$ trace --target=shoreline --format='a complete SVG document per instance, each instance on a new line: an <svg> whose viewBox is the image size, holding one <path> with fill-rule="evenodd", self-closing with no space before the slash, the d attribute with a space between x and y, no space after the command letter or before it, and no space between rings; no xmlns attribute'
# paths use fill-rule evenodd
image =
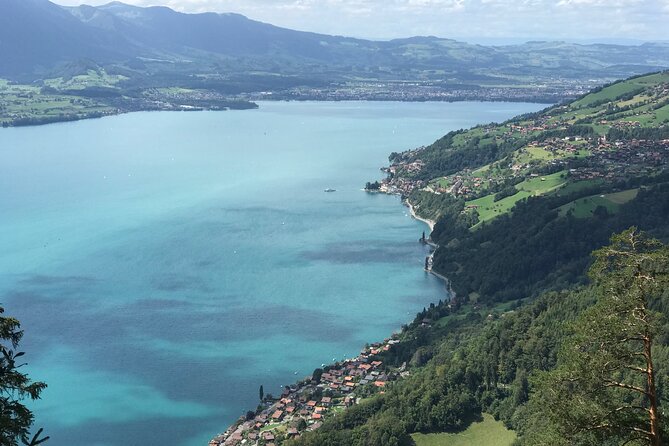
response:
<svg viewBox="0 0 669 446"><path fill-rule="evenodd" d="M434 225L435 227L436 222L430 219L418 216L412 203L407 199L408 200L403 200L404 205L409 207L411 216L415 219L422 222L427 224L428 225L430 229L430 234L434 229Z"/></svg>
<svg viewBox="0 0 669 446"><path fill-rule="evenodd" d="M327 99L309 98L305 99L293 98L286 99L265 97L252 99L244 99L243 95L239 98L251 105L242 107L224 106L220 108L201 107L189 108L168 107L163 109L150 107L133 109L125 109L108 105L114 110L96 111L90 111L82 110L81 114L57 116L42 116L21 118L13 121L4 121L0 115L0 129L9 128L35 127L53 124L66 123L117 116L127 114L141 112L182 111L241 111L258 109L261 102L298 102L332 103L381 102L414 103L465 103L469 102L474 103L484 102L497 103L513 103L552 104L556 102L545 102L537 100L479 99L473 99L467 98L463 99L445 100L433 99L429 100L357 98L345 99ZM427 220L417 217L416 218L429 224Z"/></svg>
<svg viewBox="0 0 669 446"><path fill-rule="evenodd" d="M205 107L187 108L172 107L160 108L148 108L128 109L116 108L112 110L107 110L99 112L90 112L84 111L80 114L76 114L57 116L42 116L19 118L12 121L3 121L0 115L0 129L22 128L46 126L47 125L68 123L112 117L136 113L163 112L181 112L224 111L234 111L257 110L260 106L253 102L248 102L249 106L235 107L227 106L219 108L209 108Z"/></svg>
<svg viewBox="0 0 669 446"><path fill-rule="evenodd" d="M451 286L450 280L445 276L437 272L432 269L432 261L434 254L439 247L440 246L430 240L429 236L425 243L432 247L433 251L429 255L429 267L424 269L427 272L444 281L449 300L455 296ZM430 229L430 237L436 223L436 221L418 216L412 203L407 199L402 202L410 209L410 213L413 218L428 225Z"/></svg>
<svg viewBox="0 0 669 446"><path fill-rule="evenodd" d="M326 372L322 376L328 379L325 383L325 389L339 389L339 386L351 386L340 398L332 398L332 401L342 399L344 408L360 403L355 394L359 385L368 385L383 388L387 383L404 378L406 372L403 367L397 370L386 371L387 375L379 373L385 365L375 357L378 353L390 348L399 341L396 334L392 335L380 342L365 346L358 356L330 364L323 368ZM278 424L288 426L287 421L282 419L284 411L289 408L293 413L304 406L304 402L297 402L304 389L323 387L323 381L315 382L311 376L285 388L281 396L274 400L261 403L263 409L260 413L256 412L252 419L241 417L224 431L211 439L208 446L231 446L246 439L272 441L276 440L271 430L263 430L261 426L273 421ZM310 431L318 429L322 424L325 414L318 411L322 409L325 413L330 408L331 400L328 396L327 401L309 401L314 405L319 404L326 407L315 407L316 413L305 413L310 421L305 430ZM424 270L444 282L447 299L451 300L454 296L448 278L432 270L430 261L430 268ZM410 209L410 213L413 218L428 225L431 233L435 225L435 221L417 216L413 205L407 199L401 202ZM434 249L429 255L431 259L439 245L424 241ZM363 369L361 373L348 375L351 367ZM301 432L291 428L291 435L299 436ZM365 376L370 371L375 377L367 384L369 376ZM248 433L258 431L251 437ZM364 376L365 381L356 381ZM270 433L269 438L265 433Z"/></svg>

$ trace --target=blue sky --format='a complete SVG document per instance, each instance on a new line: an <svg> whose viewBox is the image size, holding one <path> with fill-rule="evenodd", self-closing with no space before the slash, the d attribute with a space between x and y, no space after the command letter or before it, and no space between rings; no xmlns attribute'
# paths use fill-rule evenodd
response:
<svg viewBox="0 0 669 446"><path fill-rule="evenodd" d="M666 25L669 21L669 0L408 0L124 0L124 2L141 6L162 5L184 12L237 12L254 19L294 29L367 38L391 38L418 35L431 35L463 39L472 41L546 39L579 40L669 40L669 32ZM74 5L83 3L97 5L111 0L54 0L59 4Z"/></svg>

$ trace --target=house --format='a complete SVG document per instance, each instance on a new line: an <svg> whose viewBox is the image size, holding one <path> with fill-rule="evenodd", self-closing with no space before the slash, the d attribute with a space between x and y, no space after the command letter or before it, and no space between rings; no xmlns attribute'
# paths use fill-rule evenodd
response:
<svg viewBox="0 0 669 446"><path fill-rule="evenodd" d="M284 414L285 413L281 410L276 410L271 417L273 421L279 421L283 418Z"/></svg>
<svg viewBox="0 0 669 446"><path fill-rule="evenodd" d="M321 381L324 381L329 382L333 381L334 377L329 373L323 373L321 376Z"/></svg>

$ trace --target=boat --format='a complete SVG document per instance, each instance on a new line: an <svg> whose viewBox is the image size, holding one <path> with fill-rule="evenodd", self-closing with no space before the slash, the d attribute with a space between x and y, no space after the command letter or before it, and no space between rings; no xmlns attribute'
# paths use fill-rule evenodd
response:
<svg viewBox="0 0 669 446"><path fill-rule="evenodd" d="M328 188L327 187L324 191L324 192L328 192L328 193L332 192L336 192L336 189Z"/></svg>

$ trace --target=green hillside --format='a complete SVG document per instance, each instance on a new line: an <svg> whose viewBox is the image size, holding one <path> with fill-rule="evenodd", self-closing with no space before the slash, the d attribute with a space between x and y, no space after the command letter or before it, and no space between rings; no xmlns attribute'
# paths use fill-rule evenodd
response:
<svg viewBox="0 0 669 446"><path fill-rule="evenodd" d="M276 428L272 441L291 446L403 446L462 445L583 446L656 445L669 426L662 417L669 405L669 230L669 127L660 121L669 93L669 73L660 73L616 83L577 100L505 122L450 133L428 147L394 154L379 190L403 195L422 216L437 220L430 241L438 246L432 257L432 269L448 277L453 298L426 307L398 333L380 343L370 345L353 363L337 363L313 374L329 381L312 380L308 391L298 386L282 404L321 398L337 410L324 409L303 424L291 417L281 423L293 433ZM267 415L260 408L253 421L240 420L219 442L223 444L237 433L239 441L255 438L257 418ZM643 379L651 364L655 378L655 403L651 403ZM650 407L662 422L653 435L648 429ZM338 386L355 387L346 404ZM359 366L374 371L357 373Z"/></svg>
<svg viewBox="0 0 669 446"><path fill-rule="evenodd" d="M499 124L489 124L450 133L426 148L395 155L391 158L390 175L381 186L382 190L401 193L410 200L421 215L439 220L432 235L432 240L442 246L434 255L433 269L449 278L460 299L475 294L494 301L503 301L526 295L534 296L552 283L579 283L585 281L586 254L605 243L610 234L635 224L664 235L654 212L666 212L662 203L669 159L669 72L662 72L613 83L570 103L558 105ZM505 261L502 265L489 262L490 256L503 256ZM555 242L565 238L569 240L567 244Z"/></svg>
<svg viewBox="0 0 669 446"><path fill-rule="evenodd" d="M399 343L377 357L390 369L407 366L410 374L370 400L345 412L351 415L336 417L312 434L304 435L292 444L303 446L334 444L401 445L511 444L515 437L523 445L549 444L618 445L630 440L623 431L570 432L565 419L579 418L578 408L561 414L559 406L570 397L567 389L549 405L543 404L551 385L541 383L541 373L559 368L569 369L572 356L561 348L571 340L571 323L591 316L601 295L585 275L592 262L591 252L608 244L611 236L634 225L666 243L669 239L669 126L664 115L669 97L669 73L664 72L612 84L575 101L505 122L452 132L426 148L391 155L388 178L380 184L383 191L403 194L421 215L438 220L430 239L439 246L433 256L433 269L449 278L455 295L452 301L426 307L398 336ZM669 327L663 319L655 355L661 405L669 405ZM663 315L669 315L669 303L663 298L651 304ZM477 421L483 412L491 414L504 425L484 417L485 429ZM651 444L636 440L628 444ZM602 312L611 306L602 302ZM634 418L618 421L623 425Z"/></svg>

